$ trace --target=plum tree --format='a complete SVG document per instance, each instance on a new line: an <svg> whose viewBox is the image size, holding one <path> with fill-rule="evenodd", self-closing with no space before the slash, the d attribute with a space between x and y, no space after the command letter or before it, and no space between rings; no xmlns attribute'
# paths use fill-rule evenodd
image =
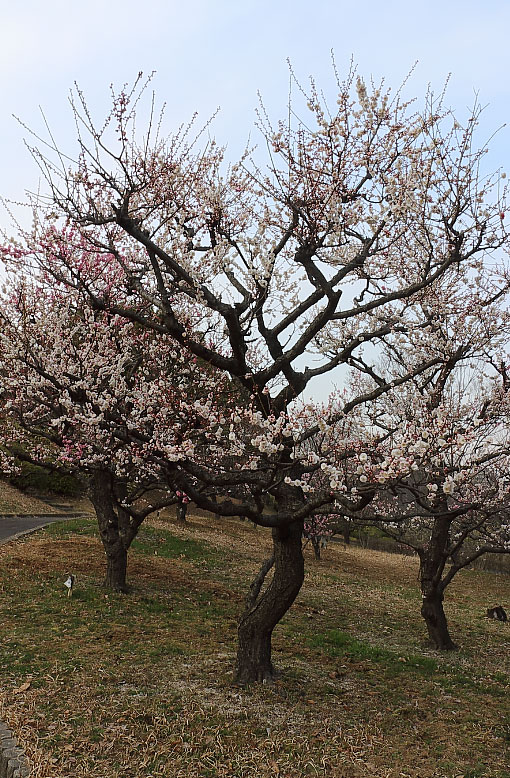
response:
<svg viewBox="0 0 510 778"><path fill-rule="evenodd" d="M209 438L209 460L182 449L158 460L166 477L201 507L224 516L241 515L272 529L274 563L272 580L265 588L258 582L238 625L237 679L241 682L272 679L271 634L302 588L304 569L301 541L305 520L334 504L347 516L363 509L375 492L344 482L344 461L350 457L357 468L363 448L349 440L315 456L302 445L324 425L328 426L438 363L437 356L416 361L389 384L370 366L370 350L397 342L418 327L424 334L432 325L427 314L417 319L415 301L451 278L477 273L484 258L508 243L504 217L506 191L499 175L485 176L480 172L485 146L477 150L474 135L479 113L477 105L463 124L429 92L421 108L381 87L367 85L353 70L343 82L337 78L336 107L330 112L314 82L304 94L307 120L298 119L296 106L289 106L288 119L273 126L261 107L258 124L269 156L264 170L247 151L240 160L227 166L225 149L188 126L165 138L152 101L142 138L137 117L143 110L144 88L141 80L113 95L112 109L105 121L96 124L79 89L73 99L80 151L74 163L49 140L43 151L32 148L48 182L48 193L33 203L39 215L33 231L2 249L6 262L37 265L49 283L63 284L87 296L93 311L124 320L207 363L213 376L234 381L241 401L216 420L215 442ZM341 367L372 374L374 387L348 399L305 431L293 414L296 401L316 381ZM315 487L312 475L320 469L328 477ZM199 312L190 326L188 305ZM211 498L212 490L223 498L215 503Z"/></svg>
<svg viewBox="0 0 510 778"><path fill-rule="evenodd" d="M116 590L126 591L127 552L143 521L151 512L178 501L177 489L161 474L157 456L171 457L194 446L204 419L194 401L221 397L221 388L216 376L215 385L192 356L175 347L170 338L161 339L123 319L90 309L87 300L65 288L50 288L34 279L16 277L4 292L1 309L0 409L2 416L1 438L5 451L57 473L77 473L86 478L107 560L105 585Z"/></svg>
<svg viewBox="0 0 510 778"><path fill-rule="evenodd" d="M507 349L509 320L507 305L508 281L500 272L489 273L487 268L485 275L469 288L458 281L445 288L442 295L435 291L434 310L427 304L426 308L435 325L424 337L417 330L406 342L393 347L386 369L398 376L419 355L440 355L440 363L415 380L388 393L363 409L366 418L359 423L379 432L379 443L366 467L366 477L385 486L370 506L370 511L378 512L377 525L393 538L415 550L420 560L421 610L431 643L438 649L449 650L457 648L449 633L443 603L446 588L458 572L486 553L510 553L510 495L508 475L510 464L510 429L508 425L508 358ZM410 455L414 460L408 473L402 475L394 470L394 461Z"/></svg>

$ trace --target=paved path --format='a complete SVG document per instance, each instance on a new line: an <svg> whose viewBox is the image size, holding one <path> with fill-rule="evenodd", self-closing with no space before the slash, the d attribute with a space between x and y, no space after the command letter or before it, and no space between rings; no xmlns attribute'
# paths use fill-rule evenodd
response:
<svg viewBox="0 0 510 778"><path fill-rule="evenodd" d="M45 515L21 516L0 516L0 544L1 544L25 534L32 532L53 522L69 520L79 518L85 518L85 514L49 514Z"/></svg>

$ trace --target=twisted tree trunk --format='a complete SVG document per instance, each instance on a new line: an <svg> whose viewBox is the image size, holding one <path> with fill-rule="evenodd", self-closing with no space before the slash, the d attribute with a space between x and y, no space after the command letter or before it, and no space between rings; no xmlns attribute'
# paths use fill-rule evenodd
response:
<svg viewBox="0 0 510 778"><path fill-rule="evenodd" d="M435 517L429 543L418 551L420 560L420 583L422 595L422 601L421 614L425 621L430 641L434 647L440 650L455 650L457 646L450 637L447 621L443 606L444 592L442 577L444 569L449 553L449 539L451 519L448 515Z"/></svg>
<svg viewBox="0 0 510 778"><path fill-rule="evenodd" d="M434 647L440 650L448 651L457 649L456 645L451 638L449 632L446 618L443 607L443 591L437 590L429 590L428 594L423 595L421 613L425 621L427 627L429 638Z"/></svg>
<svg viewBox="0 0 510 778"><path fill-rule="evenodd" d="M271 657L271 639L274 628L292 605L301 588L304 578L304 560L302 550L302 542L303 522L296 522L288 526L272 530L273 542L274 570L272 581L263 593L259 594L264 578L271 566L266 562L253 585L246 609L240 620L238 628L238 646L236 672L236 682L243 684L254 682L268 682L274 678L274 670Z"/></svg>

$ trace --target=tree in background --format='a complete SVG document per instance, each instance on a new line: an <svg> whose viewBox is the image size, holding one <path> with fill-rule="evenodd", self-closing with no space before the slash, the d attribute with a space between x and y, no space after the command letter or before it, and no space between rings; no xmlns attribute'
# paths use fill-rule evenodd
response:
<svg viewBox="0 0 510 778"><path fill-rule="evenodd" d="M153 333L118 317L91 310L86 299L66 288L51 288L37 280L17 277L4 294L0 315L2 433L3 445L15 456L61 474L79 474L87 480L107 560L106 586L122 591L126 590L127 552L144 519L155 510L177 502L176 491L161 474L157 456L174 457L193 448L204 420L197 407L213 395L217 398L221 393L220 385L199 368L196 359L176 348L170 338L155 338Z"/></svg>
<svg viewBox="0 0 510 778"><path fill-rule="evenodd" d="M304 574L301 539L305 520L334 504L347 516L362 509L374 495L361 479L352 487L343 480L345 459L350 458L355 469L363 465L364 446L349 440L320 455L299 455L307 438L394 388L370 366L370 349L391 345L418 328L425 334L431 323L427 315L417 320L415 303L439 283L478 273L485 258L507 242L500 177L483 177L479 169L486 148L475 150L474 136L478 107L463 125L429 92L421 109L398 93L367 85L352 71L344 82L337 79L337 104L331 113L313 82L305 97L307 120L298 119L296 105L288 106L290 119L273 126L261 107L258 124L268 151L268 166L263 171L246 153L239 162L226 166L224 149L212 141L202 143L189 126L164 139L152 105L143 138L135 115L142 110L143 88L121 89L105 122L95 125L79 90L74 103L80 153L71 165L55 146L53 159L34 148L50 190L34 203L39 215L34 232L2 250L6 261L37 264L49 279L86 294L94 311L124 320L207 363L215 377L229 376L246 400L217 426L217 443L211 444L209 463L183 451L161 464L168 478L201 507L225 516L238 514L272 530L274 574L265 589L260 575L238 627L237 679L242 682L272 678L271 634L300 591ZM313 380L330 374L341 366L372 374L375 387L347 400L309 430L301 430L292 408ZM207 327L215 329L217 340L209 344L198 327L189 327L183 314L190 303L202 312ZM395 381L401 385L434 365L437 358L418 360ZM327 475L327 488L313 486L313 474L320 470ZM225 498L215 503L207 494L212 489Z"/></svg>
<svg viewBox="0 0 510 778"><path fill-rule="evenodd" d="M510 553L510 429L508 423L508 401L507 348L509 319L505 295L509 285L503 276L487 273L470 285L454 283L437 290L424 308L434 325L425 335L417 331L406 342L392 348L387 370L397 376L407 369L418 352L440 357L440 363L408 384L397 388L363 409L366 416L364 422L370 429L379 431L380 443L366 463L366 478L386 485L386 490L378 495L370 509L387 518L377 525L389 536L413 549L420 558L421 610L431 643L438 649L449 650L457 648L449 633L443 603L446 588L458 572L486 553ZM410 454L415 458L409 473L402 477L393 470L392 461Z"/></svg>

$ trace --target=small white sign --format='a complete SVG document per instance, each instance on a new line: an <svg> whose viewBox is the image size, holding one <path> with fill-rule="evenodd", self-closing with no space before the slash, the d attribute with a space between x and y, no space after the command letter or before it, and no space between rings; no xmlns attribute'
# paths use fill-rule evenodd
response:
<svg viewBox="0 0 510 778"><path fill-rule="evenodd" d="M72 589L74 581L74 576L70 575L69 575L67 579L64 583L65 586L70 590Z"/></svg>

